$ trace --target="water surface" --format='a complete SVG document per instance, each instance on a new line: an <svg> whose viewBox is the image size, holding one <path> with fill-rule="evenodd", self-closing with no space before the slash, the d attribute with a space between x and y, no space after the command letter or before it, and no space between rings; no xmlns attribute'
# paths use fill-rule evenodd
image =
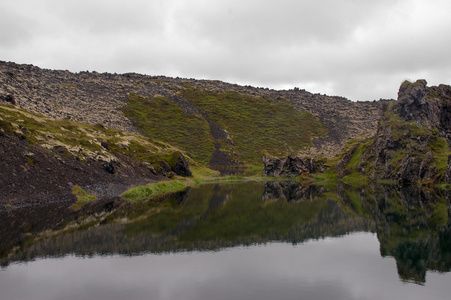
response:
<svg viewBox="0 0 451 300"><path fill-rule="evenodd" d="M0 299L273 299L449 299L451 277L449 272L451 264L451 232L448 218L450 206L445 193L383 186L371 186L355 189L342 185L325 188L316 186L304 187L295 183L247 183L203 185L171 196L134 205L107 202L75 212L67 207L47 207L48 218L41 210L38 218L34 213L36 208L3 211L2 225L15 224L2 231L0 285ZM63 219L57 222L55 215Z"/></svg>

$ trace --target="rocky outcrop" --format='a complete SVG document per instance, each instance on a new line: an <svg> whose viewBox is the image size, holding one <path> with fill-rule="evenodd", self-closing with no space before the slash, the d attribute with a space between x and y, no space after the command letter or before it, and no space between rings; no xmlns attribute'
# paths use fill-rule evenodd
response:
<svg viewBox="0 0 451 300"><path fill-rule="evenodd" d="M285 177L294 177L299 176L305 173L315 173L319 171L323 171L326 169L324 165L318 162L311 158L303 158L293 155L291 155L283 159L280 159L276 157L268 156L264 155L262 158L264 166L264 176Z"/></svg>
<svg viewBox="0 0 451 300"><path fill-rule="evenodd" d="M0 97L0 101L1 101L12 104L12 105L16 105L16 102L14 98L11 94L7 94L5 95L1 95Z"/></svg>
<svg viewBox="0 0 451 300"><path fill-rule="evenodd" d="M398 100L395 104L386 103L382 105L382 117L379 123L376 135L373 139L365 142L358 143L343 154L336 168L338 178L356 171L373 180L387 179L396 181L400 183L416 183L421 182L425 184L435 183L449 180L450 176L446 177L444 167L448 162L448 169L450 169L448 158L449 146L451 142L450 135L451 87L443 85L436 87L427 87L425 80L419 80L414 83L405 81L399 89ZM359 160L357 166L349 166L351 159L355 162Z"/></svg>
<svg viewBox="0 0 451 300"><path fill-rule="evenodd" d="M180 176L187 177L191 177L192 175L192 173L189 167L189 165L187 161L183 155L181 153L180 155L176 160L173 169L174 173Z"/></svg>
<svg viewBox="0 0 451 300"><path fill-rule="evenodd" d="M434 87L427 87L427 82L423 78L413 83L406 81L401 85L398 94L398 98L396 110L403 119L407 122L416 122L424 126L437 128L443 136L449 140L449 135L451 131L451 87L446 85L441 85Z"/></svg>

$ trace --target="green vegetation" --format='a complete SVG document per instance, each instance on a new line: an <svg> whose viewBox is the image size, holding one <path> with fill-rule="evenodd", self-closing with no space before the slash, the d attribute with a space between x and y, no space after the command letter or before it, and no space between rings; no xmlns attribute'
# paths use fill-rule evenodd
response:
<svg viewBox="0 0 451 300"><path fill-rule="evenodd" d="M8 135L24 136L31 145L39 145L51 150L56 145L60 150L60 155L66 158L75 156L84 161L99 154L104 155L106 158L115 156L117 153L124 154L138 161L144 161L150 164L158 172L165 164L173 168L177 158L183 155L179 150L167 144L151 138L133 134L126 134L118 130L108 128L100 124L91 125L91 124L75 122L66 119L58 120L25 111L25 110L9 105L0 105L0 128Z"/></svg>
<svg viewBox="0 0 451 300"><path fill-rule="evenodd" d="M96 200L96 197L92 195L87 194L87 192L83 190L80 186L76 185L72 187L72 194L76 196L77 200L74 204L71 205L72 209L76 210L76 211L82 208L86 203L91 202Z"/></svg>
<svg viewBox="0 0 451 300"><path fill-rule="evenodd" d="M399 91L402 93L409 93L412 88L413 88L414 84L408 80L405 80L401 85Z"/></svg>
<svg viewBox="0 0 451 300"><path fill-rule="evenodd" d="M250 165L260 163L261 155L266 152L276 155L286 155L312 145L311 139L316 136L326 136L327 131L311 113L297 111L288 100L281 98L276 100L266 97L255 97L230 91L221 93L198 89L187 85L185 89L179 91L181 95L199 110L203 114L188 114L177 103L161 96L156 96L150 99L133 94L129 94L127 101L127 106L123 108L124 114L133 120L141 131L147 135L176 146L190 154L192 158L203 165L207 165L210 161L216 142L220 150L228 154L233 159ZM224 130L223 134L228 137L213 139L210 127L211 123L218 125Z"/></svg>
<svg viewBox="0 0 451 300"><path fill-rule="evenodd" d="M79 123L68 120L57 120L28 112L8 105L0 105L0 115L3 119L2 124L2 128L8 132L17 135L24 135L32 145L39 145L54 141L54 144L62 144L70 146L80 146L91 151L98 151L102 150L101 144L90 135L94 134L108 137L119 136L124 136L120 131L83 123Z"/></svg>
<svg viewBox="0 0 451 300"><path fill-rule="evenodd" d="M162 195L167 193L179 191L185 189L187 186L187 184L183 182L172 180L174 181L165 181L149 184L145 186L141 186L135 187L125 192L120 196L132 202L136 201L140 201L148 199L151 197Z"/></svg>
<svg viewBox="0 0 451 300"><path fill-rule="evenodd" d="M221 93L198 89L193 87L189 87L181 91L181 95L195 105L199 109L207 114L210 120L227 131L232 142L224 141L221 146L224 151L237 155L239 159L247 163L260 162L262 154L266 151L274 155L285 155L291 152L295 153L301 149L312 145L311 138L317 136L323 136L327 134L326 128L321 125L314 115L296 110L288 100L281 98L275 100L268 97L255 97L231 91Z"/></svg>
<svg viewBox="0 0 451 300"><path fill-rule="evenodd" d="M213 138L211 137L209 125L201 115L188 114L176 103L161 96L156 96L150 99L133 94L129 94L127 101L127 106L122 109L125 115L134 121L139 129L148 136L165 142L178 147L188 152L194 160L205 165L210 161L214 146Z"/></svg>
<svg viewBox="0 0 451 300"><path fill-rule="evenodd" d="M369 140L365 142L361 141L356 144L358 144L357 148L352 156L350 161L347 167L351 169L351 170L355 170L357 168L361 161L364 151L368 149L368 147L370 147L373 142L373 140Z"/></svg>

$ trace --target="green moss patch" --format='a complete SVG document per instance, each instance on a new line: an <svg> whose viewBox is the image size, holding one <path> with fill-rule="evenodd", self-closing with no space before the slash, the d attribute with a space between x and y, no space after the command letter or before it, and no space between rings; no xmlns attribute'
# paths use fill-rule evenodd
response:
<svg viewBox="0 0 451 300"><path fill-rule="evenodd" d="M136 201L140 201L149 199L151 197L162 195L168 193L179 191L184 189L187 187L186 183L178 181L165 181L151 184L145 186L141 186L135 187L125 192L120 196L125 199L133 202Z"/></svg>
<svg viewBox="0 0 451 300"><path fill-rule="evenodd" d="M81 209L86 203L91 202L96 200L96 197L92 195L87 194L87 192L83 190L80 186L76 185L72 187L72 194L76 196L77 200L74 204L71 205L72 209L77 210Z"/></svg>
<svg viewBox="0 0 451 300"><path fill-rule="evenodd" d="M179 105L172 101L161 96L157 96L151 99L139 96L135 94L130 94L127 100L127 105L122 109L125 115L133 120L139 129L148 136L165 142L178 147L188 152L193 159L201 163L206 164L210 161L212 153L214 149L214 141L210 134L210 129L208 123L201 115L191 114L187 114Z"/></svg>
<svg viewBox="0 0 451 300"><path fill-rule="evenodd" d="M223 145L224 150L230 152L236 152L239 158L247 162L260 162L262 153L266 151L275 155L284 155L290 152L295 152L312 145L312 138L316 136L322 136L327 134L327 129L321 125L314 115L296 110L288 100L281 98L276 100L268 97L256 97L231 91L221 93L193 88L186 88L180 92L184 97L208 115L209 119L227 131L233 145Z"/></svg>

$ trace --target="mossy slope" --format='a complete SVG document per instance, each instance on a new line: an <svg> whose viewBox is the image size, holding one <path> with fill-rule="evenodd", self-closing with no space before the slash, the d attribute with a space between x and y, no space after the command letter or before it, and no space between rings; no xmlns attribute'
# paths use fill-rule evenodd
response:
<svg viewBox="0 0 451 300"><path fill-rule="evenodd" d="M208 162L214 149L214 144L213 139L210 134L210 129L208 124L202 116L194 114L186 114L178 104L162 96L156 96L151 99L139 96L135 94L130 94L127 101L127 106L123 108L124 114L133 120L138 128L149 137L155 138L176 146L189 152L194 160L204 164Z"/></svg>
<svg viewBox="0 0 451 300"><path fill-rule="evenodd" d="M150 171L156 174L169 175L178 157L183 156L179 149L157 140L139 135L126 133L106 127L100 124L94 125L66 120L59 120L32 113L14 106L1 104L0 109L0 129L4 134L28 141L29 144L42 147L61 157L68 158L72 157L83 162L91 161L118 162L125 167L129 159L146 165ZM33 156L30 152L29 164L33 164Z"/></svg>
<svg viewBox="0 0 451 300"><path fill-rule="evenodd" d="M186 111L175 101L157 95L151 99L134 94L129 94L127 101L127 106L123 108L124 114L133 120L139 129L148 136L153 137L174 145L188 152L192 158L205 165L212 163L213 151L219 151L236 163L255 164L259 163L263 153L267 152L278 156L296 152L312 145L312 138L327 135L327 130L311 113L297 111L290 102L284 98L256 97L231 91L217 92L192 86L187 84L184 89L177 90L179 97L196 108L196 113Z"/></svg>

